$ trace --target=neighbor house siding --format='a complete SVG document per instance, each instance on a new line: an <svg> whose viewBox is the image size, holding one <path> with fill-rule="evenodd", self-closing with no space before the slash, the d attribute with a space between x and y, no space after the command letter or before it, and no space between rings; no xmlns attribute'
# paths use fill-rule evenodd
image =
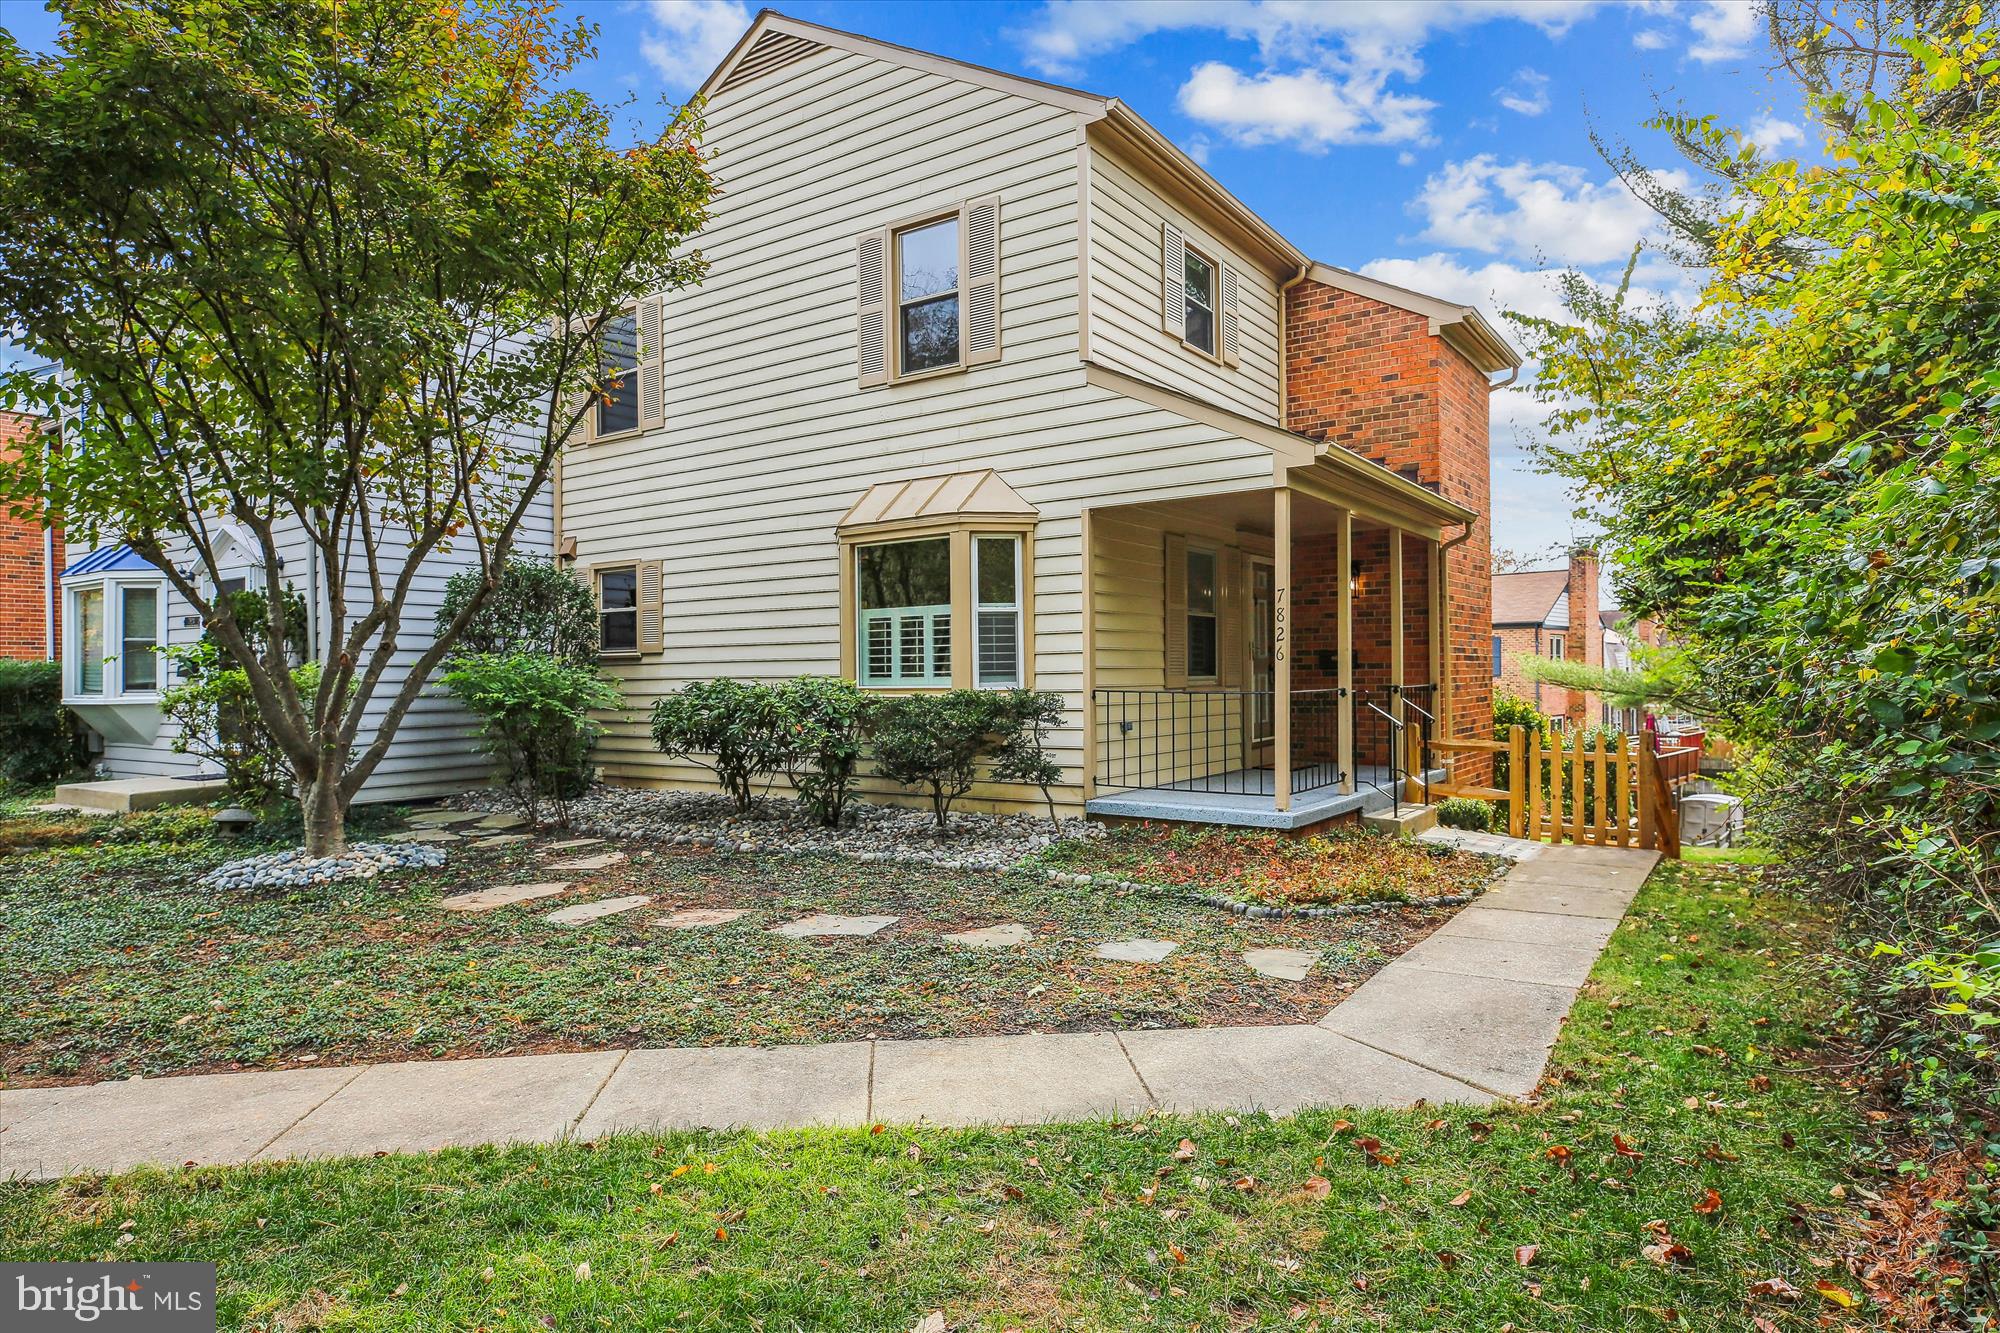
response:
<svg viewBox="0 0 2000 1333"><path fill-rule="evenodd" d="M829 48L710 100L707 141L720 187L702 245L712 267L702 285L667 296L663 334L668 411L663 432L570 450L565 463L564 524L584 569L648 558L663 561L665 633L662 653L607 663L627 697L598 754L609 780L650 785L713 785L705 768L663 758L651 743L645 715L664 692L715 676L768 681L841 669L838 520L872 484L991 467L1040 513L1025 563L1036 582L1029 642L1037 688L1063 693L1070 715L1052 750L1070 772L1061 799L1079 801L1084 693L1081 514L1092 506L1270 485L1270 452L1247 441L1087 383L1079 356L1076 118L1066 111L943 76ZM1000 197L1001 358L970 370L862 389L857 378L855 238L900 219L990 194ZM975 792L969 806L1034 807L1036 790L996 785Z"/></svg>
<svg viewBox="0 0 2000 1333"><path fill-rule="evenodd" d="M1090 354L1094 361L1273 425L1282 425L1278 331L1279 294L1275 280L1262 267L1177 208L1131 164L1094 142L1090 148ZM1190 244L1238 272L1240 361L1232 367L1187 346L1164 328L1162 235L1165 222L1180 228Z"/></svg>

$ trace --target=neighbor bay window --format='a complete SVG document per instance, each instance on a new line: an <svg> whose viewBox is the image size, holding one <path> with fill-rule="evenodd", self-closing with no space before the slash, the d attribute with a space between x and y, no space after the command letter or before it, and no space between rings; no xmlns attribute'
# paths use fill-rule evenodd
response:
<svg viewBox="0 0 2000 1333"><path fill-rule="evenodd" d="M161 687L161 650L164 644L166 591L163 581L153 578L113 577L84 581L65 579L65 696L72 699L101 700L154 696Z"/></svg>

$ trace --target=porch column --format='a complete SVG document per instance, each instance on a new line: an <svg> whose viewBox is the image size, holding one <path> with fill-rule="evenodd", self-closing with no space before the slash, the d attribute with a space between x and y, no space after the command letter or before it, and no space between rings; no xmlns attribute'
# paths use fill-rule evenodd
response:
<svg viewBox="0 0 2000 1333"><path fill-rule="evenodd" d="M1290 810L1292 790L1291 718L1292 666L1289 645L1289 597L1292 580L1292 495L1289 487L1281 486L1274 491L1273 552L1273 691L1274 805L1278 811Z"/></svg>
<svg viewBox="0 0 2000 1333"><path fill-rule="evenodd" d="M1341 508L1335 515L1336 561L1336 636L1338 700L1337 715L1337 760L1341 773L1341 791L1350 794L1356 790L1354 738L1352 560L1352 512Z"/></svg>
<svg viewBox="0 0 2000 1333"><path fill-rule="evenodd" d="M1405 613L1403 532L1392 526L1389 531L1388 573L1389 583L1389 676L1391 685L1399 687L1405 684ZM1398 717L1403 716L1398 703Z"/></svg>

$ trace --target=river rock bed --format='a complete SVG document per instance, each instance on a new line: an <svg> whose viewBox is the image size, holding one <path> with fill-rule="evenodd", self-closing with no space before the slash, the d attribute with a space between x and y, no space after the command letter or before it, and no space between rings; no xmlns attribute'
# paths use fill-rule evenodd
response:
<svg viewBox="0 0 2000 1333"><path fill-rule="evenodd" d="M445 865L445 852L431 845L380 843L351 844L339 857L310 858L299 848L231 861L205 874L199 882L205 887L234 890L309 887L348 879L371 878L400 869L434 869Z"/></svg>
<svg viewBox="0 0 2000 1333"><path fill-rule="evenodd" d="M950 868L1001 871L1060 841L1103 838L1105 827L1079 818L1052 823L1046 816L955 813L949 819L950 836L940 840L929 810L851 802L842 827L834 831L819 826L796 800L777 797L758 798L752 816L745 816L726 798L717 794L598 786L570 804L570 828L581 834L620 840L645 839L668 845L775 854L836 855L864 862L920 863ZM478 789L456 798L452 804L469 810L513 809L512 802L498 789Z"/></svg>

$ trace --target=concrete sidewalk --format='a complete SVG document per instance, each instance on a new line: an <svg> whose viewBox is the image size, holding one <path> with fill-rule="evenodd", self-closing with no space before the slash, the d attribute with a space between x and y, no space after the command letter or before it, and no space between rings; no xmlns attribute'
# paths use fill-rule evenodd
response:
<svg viewBox="0 0 2000 1333"><path fill-rule="evenodd" d="M1615 848L1546 847L1514 866L1501 883L1363 985L1317 1025L858 1042L802 1047L648 1049L192 1076L0 1092L0 1178L119 1171L138 1165L229 1164L303 1157L433 1150L444 1146L589 1138L620 1130L828 1125L1021 1123L1136 1115L1150 1109L1294 1111L1309 1106L1403 1107L1419 1101L1481 1104L1532 1094L1574 996L1659 855Z"/></svg>

